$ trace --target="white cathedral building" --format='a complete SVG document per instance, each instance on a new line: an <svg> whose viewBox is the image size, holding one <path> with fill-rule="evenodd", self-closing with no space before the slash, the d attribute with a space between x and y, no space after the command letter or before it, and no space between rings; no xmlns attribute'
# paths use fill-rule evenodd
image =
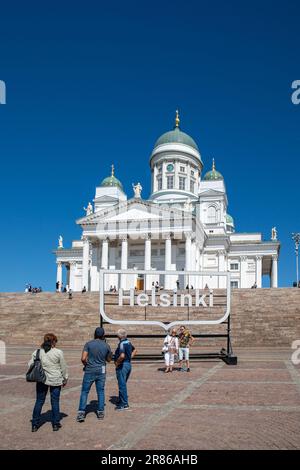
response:
<svg viewBox="0 0 300 470"><path fill-rule="evenodd" d="M278 287L278 257L280 248L275 227L270 241L263 241L261 233L236 233L233 219L228 212L228 202L224 177L216 169L214 160L211 170L202 176L203 164L197 144L192 137L181 131L178 112L176 112L175 128L161 136L156 142L150 157L151 183L151 193L148 199L142 199L142 187L140 183L133 185L133 195L129 200L120 181L115 177L113 165L110 175L97 187L93 204L88 203L85 216L75 222L82 227L82 240L74 240L70 248L64 248L62 236L55 251L57 267L57 282L66 284L74 291L88 290L99 291L99 271L107 268L113 272L106 276L105 289L115 287L144 289L148 290L157 283L167 289L190 287L197 288L220 288L226 285L226 277L209 276L210 272L231 272L231 287L238 288L262 287L262 275L269 275L271 287ZM186 276L185 272L207 272L205 277ZM183 272L178 275L155 274L159 270ZM115 269L131 270L130 274L116 275ZM146 276L139 274L139 270L152 271ZM63 267L67 271L63 278Z"/></svg>

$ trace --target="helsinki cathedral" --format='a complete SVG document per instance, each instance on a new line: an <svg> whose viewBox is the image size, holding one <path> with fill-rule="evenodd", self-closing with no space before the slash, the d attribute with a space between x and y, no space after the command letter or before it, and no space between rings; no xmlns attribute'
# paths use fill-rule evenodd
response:
<svg viewBox="0 0 300 470"><path fill-rule="evenodd" d="M203 174L203 164L198 146L193 138L181 130L179 115L176 111L175 125L173 129L161 135L155 143L150 157L151 193L148 198L142 198L142 186L140 182L133 184L132 194L128 197L112 165L111 174L97 186L93 203L89 203L85 209L86 215L75 222L82 228L82 240L73 240L71 248L64 247L62 236L55 251L57 267L57 282L68 286L74 291L99 291L99 274L101 269L112 270L105 277L105 290L114 288L149 290L156 284L166 289L185 288L226 288L226 277L210 275L215 272L230 273L231 288L262 287L262 275L269 275L271 287L278 287L278 257L280 249L275 226L270 240L262 240L262 233L236 233L234 219L228 212L228 201L224 179L213 160L211 170ZM114 272L114 270L128 270L128 274ZM202 277L188 273L203 272ZM155 272L160 271L170 271L170 275ZM138 272L144 269L148 274Z"/></svg>

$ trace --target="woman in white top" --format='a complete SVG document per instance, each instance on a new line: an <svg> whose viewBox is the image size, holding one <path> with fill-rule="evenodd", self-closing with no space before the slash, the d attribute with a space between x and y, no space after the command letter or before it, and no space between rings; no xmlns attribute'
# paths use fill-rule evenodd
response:
<svg viewBox="0 0 300 470"><path fill-rule="evenodd" d="M44 404L49 387L50 387L52 414L52 421L53 431L57 431L61 428L60 419L60 412L59 403L61 387L66 385L68 377L67 368L62 350L56 348L57 338L54 334L46 334L44 337L44 341L40 349L40 358L41 364L46 376L46 383L36 382L36 401L33 412L32 419L32 432L36 432L40 425L40 420L42 408ZM31 359L28 364L29 368L33 363L37 354L37 349L32 355Z"/></svg>
<svg viewBox="0 0 300 470"><path fill-rule="evenodd" d="M178 354L178 349L179 347L177 334L176 329L172 329L165 338L164 340L163 353L164 351L165 364L166 366L165 373L172 372L172 369L174 364L175 354Z"/></svg>

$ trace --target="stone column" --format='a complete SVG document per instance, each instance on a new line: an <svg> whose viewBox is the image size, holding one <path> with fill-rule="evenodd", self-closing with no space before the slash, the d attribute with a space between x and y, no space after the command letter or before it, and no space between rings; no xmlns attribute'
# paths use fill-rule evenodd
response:
<svg viewBox="0 0 300 470"><path fill-rule="evenodd" d="M108 240L106 237L102 242L102 249L101 264L101 268L104 269L108 269Z"/></svg>
<svg viewBox="0 0 300 470"><path fill-rule="evenodd" d="M225 260L226 251L220 251L219 254L219 272L227 272ZM227 281L225 277L221 276L219 279L218 284L219 288L226 288L226 285Z"/></svg>
<svg viewBox="0 0 300 470"><path fill-rule="evenodd" d="M198 265L198 271L202 272L203 270L203 250L202 250L200 245L199 244L198 251L199 260ZM204 279L202 275L200 278L199 276L198 287L198 288L203 289L204 287Z"/></svg>
<svg viewBox="0 0 300 470"><path fill-rule="evenodd" d="M59 291L61 291L62 281L62 262L58 261L57 264L57 271L56 282L59 282Z"/></svg>
<svg viewBox="0 0 300 470"><path fill-rule="evenodd" d="M104 238L102 241L102 245L101 264L101 269L103 269L107 270L108 268L108 258L109 242L108 238ZM104 285L103 287L105 291L109 289L109 279L108 274L105 274L104 277Z"/></svg>
<svg viewBox="0 0 300 470"><path fill-rule="evenodd" d="M75 289L75 275L76 263L75 261L71 261L70 264L70 280L69 287L73 292Z"/></svg>
<svg viewBox="0 0 300 470"><path fill-rule="evenodd" d="M89 253L90 247L88 238L84 238L83 241L83 252L82 271L82 288L84 288L85 287L88 292L89 288Z"/></svg>
<svg viewBox="0 0 300 470"><path fill-rule="evenodd" d="M68 264L66 264L67 275L66 276L66 286L69 286L70 288L70 263Z"/></svg>
<svg viewBox="0 0 300 470"><path fill-rule="evenodd" d="M128 241L127 236L122 238L122 242L121 259L121 269L127 270L128 268ZM126 289L127 288L126 284L127 276L126 274L122 274L121 277L121 287L122 289Z"/></svg>
<svg viewBox="0 0 300 470"><path fill-rule="evenodd" d="M192 234L190 233L186 233L185 236L186 240L185 241L185 271L190 271L191 269L191 253L192 247L191 249ZM186 285L191 283L191 279L186 275L184 279L184 287L185 289Z"/></svg>
<svg viewBox="0 0 300 470"><path fill-rule="evenodd" d="M192 235L191 243L190 262L190 269L191 271L195 271L196 269L196 242L194 237ZM196 277L194 276L190 276L190 281L189 279L190 287L193 286L194 290L196 286Z"/></svg>
<svg viewBox="0 0 300 470"><path fill-rule="evenodd" d="M171 270L171 237L167 237L165 240L165 270Z"/></svg>
<svg viewBox="0 0 300 470"><path fill-rule="evenodd" d="M166 271L170 271L171 269L171 259L172 249L171 238L169 235L165 240L165 269ZM165 276L164 284L165 289L169 289L171 288L170 283L170 276L166 275Z"/></svg>
<svg viewBox="0 0 300 470"><path fill-rule="evenodd" d="M250 287L248 286L247 285L246 271L247 269L247 256L241 256L240 258L241 262L241 266L240 283L240 287L243 288Z"/></svg>
<svg viewBox="0 0 300 470"><path fill-rule="evenodd" d="M185 270L187 271L191 270L191 241L192 237L191 233L186 233L185 236L186 237L185 244Z"/></svg>
<svg viewBox="0 0 300 470"><path fill-rule="evenodd" d="M90 287L91 291L98 291L99 289L99 273L98 269L99 265L99 261L98 257L99 247L98 243L94 243L92 246L91 264L90 271Z"/></svg>
<svg viewBox="0 0 300 470"><path fill-rule="evenodd" d="M195 269L198 273L200 270L200 247L198 242L196 242L195 259ZM200 278L201 277L197 276L195 278L195 288L200 288Z"/></svg>
<svg viewBox="0 0 300 470"><path fill-rule="evenodd" d="M256 256L256 280L257 288L261 288L262 286L262 256Z"/></svg>
<svg viewBox="0 0 300 470"><path fill-rule="evenodd" d="M150 235L147 235L145 238L145 250L144 269L146 270L150 270L151 268L151 239Z"/></svg>
<svg viewBox="0 0 300 470"><path fill-rule="evenodd" d="M272 255L272 259L271 276L271 287L273 288L277 288L278 286L278 255Z"/></svg>
<svg viewBox="0 0 300 470"><path fill-rule="evenodd" d="M153 192L157 191L158 187L157 189L157 174L158 174L157 170L157 166L155 164L154 166L152 176L153 180L152 178L152 192Z"/></svg>
<svg viewBox="0 0 300 470"><path fill-rule="evenodd" d="M122 244L121 259L121 269L127 269L128 261L128 239L124 237L122 240Z"/></svg>
<svg viewBox="0 0 300 470"><path fill-rule="evenodd" d="M115 270L116 268L116 262L118 246L114 241L111 245L110 243L109 252L109 269L111 270ZM109 286L115 287L118 288L118 274L109 274L108 278L108 282Z"/></svg>
<svg viewBox="0 0 300 470"><path fill-rule="evenodd" d="M151 270L151 238L149 234L148 233L145 237L145 248L144 269L147 270ZM144 287L147 291L151 289L152 280L152 276L150 275L145 275L144 280Z"/></svg>

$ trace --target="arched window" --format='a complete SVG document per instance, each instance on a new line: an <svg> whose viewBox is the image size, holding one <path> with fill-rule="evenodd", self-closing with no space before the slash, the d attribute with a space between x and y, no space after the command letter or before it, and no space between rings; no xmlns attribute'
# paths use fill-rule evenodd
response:
<svg viewBox="0 0 300 470"><path fill-rule="evenodd" d="M208 209L208 216L207 214L208 220L206 221L210 224L216 223L217 221L217 215L216 208L214 206L210 206Z"/></svg>

